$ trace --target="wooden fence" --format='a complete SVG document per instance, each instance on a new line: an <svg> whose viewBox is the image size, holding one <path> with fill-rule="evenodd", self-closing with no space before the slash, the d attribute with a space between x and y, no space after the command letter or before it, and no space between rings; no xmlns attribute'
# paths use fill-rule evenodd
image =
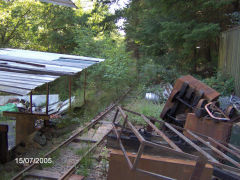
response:
<svg viewBox="0 0 240 180"><path fill-rule="evenodd" d="M219 67L220 71L232 75L235 80L235 91L236 95L240 96L240 26L237 27L232 29L231 29L222 33L220 39L219 59Z"/></svg>

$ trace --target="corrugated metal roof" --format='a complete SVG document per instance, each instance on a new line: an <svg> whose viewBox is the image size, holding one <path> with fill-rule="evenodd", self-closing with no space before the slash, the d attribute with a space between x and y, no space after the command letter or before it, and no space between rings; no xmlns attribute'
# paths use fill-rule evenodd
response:
<svg viewBox="0 0 240 180"><path fill-rule="evenodd" d="M39 0L42 2L50 3L58 5L66 6L76 8L78 7L70 0Z"/></svg>
<svg viewBox="0 0 240 180"><path fill-rule="evenodd" d="M95 58L61 54L44 52L26 50L16 49L0 49L0 91L20 95L25 95L29 93L37 87L49 82L53 81L61 76L68 75L74 75L80 72L84 69L94 64L104 61L104 59Z"/></svg>

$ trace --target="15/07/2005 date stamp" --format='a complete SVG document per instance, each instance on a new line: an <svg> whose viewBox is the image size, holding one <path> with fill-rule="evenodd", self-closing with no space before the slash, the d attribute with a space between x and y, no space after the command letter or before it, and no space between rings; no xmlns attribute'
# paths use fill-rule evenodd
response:
<svg viewBox="0 0 240 180"><path fill-rule="evenodd" d="M36 164L51 164L52 162L52 158L16 158L15 161L17 164L33 164L31 163Z"/></svg>

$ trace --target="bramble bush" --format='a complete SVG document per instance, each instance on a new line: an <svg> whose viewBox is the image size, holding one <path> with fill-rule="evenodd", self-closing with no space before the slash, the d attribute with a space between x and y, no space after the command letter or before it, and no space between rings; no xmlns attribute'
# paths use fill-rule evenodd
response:
<svg viewBox="0 0 240 180"><path fill-rule="evenodd" d="M216 75L209 78L204 79L203 82L205 83L217 91L223 96L229 95L233 93L234 91L234 79L229 75L225 75L221 73L217 73Z"/></svg>

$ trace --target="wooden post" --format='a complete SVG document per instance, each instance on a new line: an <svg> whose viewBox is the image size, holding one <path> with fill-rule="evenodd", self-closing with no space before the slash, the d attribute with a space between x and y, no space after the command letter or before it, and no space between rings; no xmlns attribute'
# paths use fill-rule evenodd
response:
<svg viewBox="0 0 240 180"><path fill-rule="evenodd" d="M73 77L69 76L69 112L71 109L71 87L72 83L71 85L72 78Z"/></svg>
<svg viewBox="0 0 240 180"><path fill-rule="evenodd" d="M32 90L30 93L30 113L32 113Z"/></svg>
<svg viewBox="0 0 240 180"><path fill-rule="evenodd" d="M8 131L8 125L0 125L0 162L3 163L7 162L8 158L8 135L7 137Z"/></svg>
<svg viewBox="0 0 240 180"><path fill-rule="evenodd" d="M87 74L87 70L85 68L84 75L84 105L86 102L86 87L87 85L86 80Z"/></svg>
<svg viewBox="0 0 240 180"><path fill-rule="evenodd" d="M47 82L46 87L46 92L47 90L46 94L47 92L46 97L46 115L48 115L48 110L49 106L48 108L49 102L49 85Z"/></svg>

